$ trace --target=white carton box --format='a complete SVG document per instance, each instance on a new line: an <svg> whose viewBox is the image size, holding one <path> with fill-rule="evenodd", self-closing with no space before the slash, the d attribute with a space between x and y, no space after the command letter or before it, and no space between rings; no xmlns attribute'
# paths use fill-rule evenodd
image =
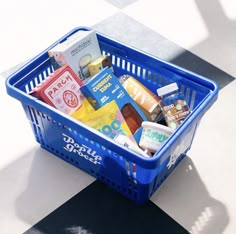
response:
<svg viewBox="0 0 236 234"><path fill-rule="evenodd" d="M53 66L55 70L64 65L68 64L72 69L79 77L81 81L85 81L89 77L89 73L87 65L96 59L101 55L101 51L97 39L96 33L93 29L92 31L79 31L71 36L65 41L56 45L55 47L48 51L49 56L51 60Z"/></svg>

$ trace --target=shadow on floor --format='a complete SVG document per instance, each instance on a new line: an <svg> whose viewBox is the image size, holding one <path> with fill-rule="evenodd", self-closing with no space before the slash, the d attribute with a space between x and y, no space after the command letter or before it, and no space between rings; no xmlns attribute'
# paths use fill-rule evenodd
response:
<svg viewBox="0 0 236 234"><path fill-rule="evenodd" d="M189 157L186 157L173 173L145 205L141 206L134 203L97 181L94 182L77 194L25 232L25 234L34 234L38 233L43 234L59 233L112 234L137 234L146 233L150 234L163 233L187 233L190 231L195 234L206 234L210 233L219 234L223 232L229 221L229 217L225 205L221 202L215 199L209 194L192 161ZM37 187L42 195L43 194L42 183L39 179L43 165L39 166L36 158L29 174L29 180L25 190L18 198L16 202L16 210L18 217L26 222L32 222L29 212L26 207L33 209L40 210L40 206L44 206L54 198L52 196L41 198L39 202L27 204ZM47 186L47 194L51 194ZM63 185L61 189L67 189ZM157 207L160 203L161 208ZM53 174L57 173L54 170ZM186 231L183 226L188 230Z"/></svg>
<svg viewBox="0 0 236 234"><path fill-rule="evenodd" d="M227 68L228 71L232 70L232 65L236 58L236 48L235 44L236 38L236 33L235 29L236 25L236 21L229 18L226 15L219 0L211 0L207 1L203 0L195 0L196 5L207 29L208 33L208 37L204 40L200 42L190 50L194 52L203 54L205 58L214 56L215 64L219 61L221 66ZM185 51L169 61L175 64L197 73L214 80L218 83L219 87L222 88L236 78L230 75L193 54L188 51ZM218 17L211 17L216 15Z"/></svg>
<svg viewBox="0 0 236 234"><path fill-rule="evenodd" d="M167 180L152 197L151 199L156 205L160 204L161 208L165 210L168 214L185 227L189 231L194 234L211 234L209 233L219 234L223 233L229 222L229 217L228 212L224 204L210 195L193 162L187 155L184 160L180 163L176 169Z"/></svg>
<svg viewBox="0 0 236 234"><path fill-rule="evenodd" d="M93 28L115 39L146 52L159 58L170 62L174 64L185 68L208 78L213 80L217 82L220 88L222 88L235 79L233 77L215 66L202 59L196 55L188 51L171 41L125 14L120 12L112 16L97 24L93 26ZM207 42L201 42L197 47L203 44L206 46L211 43L211 39ZM229 59L228 54L225 59L225 60Z"/></svg>

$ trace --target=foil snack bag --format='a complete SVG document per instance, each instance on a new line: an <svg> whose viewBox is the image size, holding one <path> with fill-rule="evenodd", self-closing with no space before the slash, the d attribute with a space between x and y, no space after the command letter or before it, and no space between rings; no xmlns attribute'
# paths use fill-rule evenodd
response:
<svg viewBox="0 0 236 234"><path fill-rule="evenodd" d="M118 106L114 100L101 107L97 110L91 111L91 107L93 108L89 103L87 100L85 101L86 105L90 105L90 107L84 108L80 108L72 115L71 116L76 119L81 121L91 127L99 131L105 135L113 139L117 134L121 134L126 136L130 138L131 140L135 142L135 141L129 128L121 112L120 111ZM89 113L86 111L90 110L90 112Z"/></svg>

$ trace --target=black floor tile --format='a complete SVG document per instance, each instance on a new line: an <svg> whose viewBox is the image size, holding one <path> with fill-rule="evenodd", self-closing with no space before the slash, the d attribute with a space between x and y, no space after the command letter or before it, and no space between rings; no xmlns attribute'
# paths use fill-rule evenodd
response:
<svg viewBox="0 0 236 234"><path fill-rule="evenodd" d="M61 233L105 234L165 234L171 233L172 234L184 234L188 232L181 226L163 211L150 201L142 206L136 204L110 189L98 181L97 180L42 220L23 234L63 234Z"/></svg>

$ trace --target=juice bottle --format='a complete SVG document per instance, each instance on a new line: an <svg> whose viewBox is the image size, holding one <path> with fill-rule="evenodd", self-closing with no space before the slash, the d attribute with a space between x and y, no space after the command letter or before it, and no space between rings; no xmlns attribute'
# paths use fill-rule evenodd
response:
<svg viewBox="0 0 236 234"><path fill-rule="evenodd" d="M143 120L136 110L134 108L129 102L122 107L121 112L131 132L133 135L136 131L136 130L140 128L143 121Z"/></svg>
<svg viewBox="0 0 236 234"><path fill-rule="evenodd" d="M138 105L149 120L150 121L156 121L156 120L159 115L161 111L160 104L159 106L160 100L153 92L152 92L142 84L133 77L129 75L124 75L120 77L119 76L119 80L123 87L124 87L131 97L137 104Z"/></svg>

